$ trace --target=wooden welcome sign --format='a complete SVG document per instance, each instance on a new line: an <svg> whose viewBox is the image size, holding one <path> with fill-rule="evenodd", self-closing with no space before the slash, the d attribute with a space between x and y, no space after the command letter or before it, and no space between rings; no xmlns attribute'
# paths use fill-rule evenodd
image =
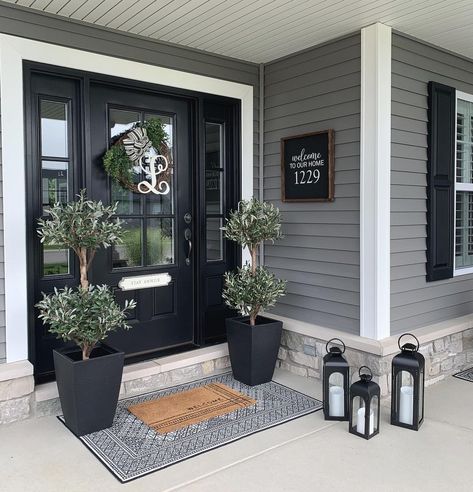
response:
<svg viewBox="0 0 473 492"><path fill-rule="evenodd" d="M334 197L334 130L330 129L325 131L310 133L281 139L281 181L282 201L287 202L310 201L333 201Z"/></svg>

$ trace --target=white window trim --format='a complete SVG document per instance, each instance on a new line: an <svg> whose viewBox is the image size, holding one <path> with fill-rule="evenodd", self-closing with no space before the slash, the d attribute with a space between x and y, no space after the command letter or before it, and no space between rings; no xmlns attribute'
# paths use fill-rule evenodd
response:
<svg viewBox="0 0 473 492"><path fill-rule="evenodd" d="M26 222L26 201L23 90L23 60L31 61L173 87L239 99L241 103L241 153L242 171L241 180L242 198L251 198L253 194L253 87L248 85L98 54L8 35L0 34L0 75L2 110L2 158L4 221L5 303L6 327L6 349L7 363L28 359L28 320ZM249 258L245 249L243 253L243 263Z"/></svg>
<svg viewBox="0 0 473 492"><path fill-rule="evenodd" d="M457 142L456 121L457 115L458 99L473 103L473 95L460 91L456 90L455 107L455 140L454 163L454 212L453 218L454 222L453 235L453 275L454 277L471 274L473 273L473 266L457 269L456 264L456 195L457 191L473 191L473 184L462 183L458 183L456 177L457 147Z"/></svg>

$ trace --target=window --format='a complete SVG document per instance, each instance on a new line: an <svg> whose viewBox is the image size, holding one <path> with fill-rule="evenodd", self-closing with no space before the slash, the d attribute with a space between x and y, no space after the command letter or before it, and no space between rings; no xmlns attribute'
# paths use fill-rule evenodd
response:
<svg viewBox="0 0 473 492"><path fill-rule="evenodd" d="M455 274L473 273L473 96L466 94L457 91L456 128L456 138L455 203Z"/></svg>
<svg viewBox="0 0 473 492"><path fill-rule="evenodd" d="M224 212L223 207L224 169L225 165L224 160L224 125L221 123L205 122L205 196L206 218L206 231L207 261L223 261L223 236L221 228L223 227Z"/></svg>

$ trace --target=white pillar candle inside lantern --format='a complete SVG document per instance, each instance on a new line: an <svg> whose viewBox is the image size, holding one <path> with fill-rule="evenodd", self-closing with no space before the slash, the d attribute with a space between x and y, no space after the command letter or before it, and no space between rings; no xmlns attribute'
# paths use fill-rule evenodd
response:
<svg viewBox="0 0 473 492"><path fill-rule="evenodd" d="M329 389L329 415L333 417L344 417L344 391L343 387L339 386L331 386Z"/></svg>
<svg viewBox="0 0 473 492"><path fill-rule="evenodd" d="M413 386L402 386L400 389L399 414L399 421L404 424L413 425Z"/></svg>
<svg viewBox="0 0 473 492"><path fill-rule="evenodd" d="M361 434L365 434L365 408L363 407L359 409L358 408L357 417L357 428L356 426L357 433ZM373 410L370 411L369 420L369 435L371 435L374 431L374 414Z"/></svg>

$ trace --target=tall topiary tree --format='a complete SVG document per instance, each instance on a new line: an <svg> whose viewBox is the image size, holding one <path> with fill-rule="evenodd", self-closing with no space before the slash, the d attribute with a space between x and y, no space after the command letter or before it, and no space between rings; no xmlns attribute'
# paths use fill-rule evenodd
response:
<svg viewBox="0 0 473 492"><path fill-rule="evenodd" d="M234 272L226 272L225 277L225 283L223 297L227 305L239 311L245 316L249 316L251 326L255 325L258 314L263 310L274 305L278 298L285 294L286 282L277 278L265 268L257 265L257 255L260 244L264 241L274 241L281 238L281 219L279 210L269 203L259 201L254 198L250 200L244 200L239 203L237 210L231 212L223 228L226 238L235 241L243 247L249 250L251 257L251 262Z"/></svg>
<svg viewBox="0 0 473 492"><path fill-rule="evenodd" d="M126 301L123 309L116 303L112 290L107 286L89 286L88 272L97 250L102 247L107 248L122 241L123 230L120 220L114 217L117 206L105 206L101 203L86 199L86 193L83 189L78 196L78 200L64 204L57 203L50 209L48 218L39 220L38 234L42 243L72 249L79 260L80 276L80 285L76 290L68 287L60 290L55 289L54 293L49 295L43 294L43 298L37 305L40 312L39 318L50 325L49 330L59 338L76 343L81 348L83 360L88 359L96 344L105 338L109 332L118 328L129 329L126 319L126 312L136 306L135 301Z"/></svg>

